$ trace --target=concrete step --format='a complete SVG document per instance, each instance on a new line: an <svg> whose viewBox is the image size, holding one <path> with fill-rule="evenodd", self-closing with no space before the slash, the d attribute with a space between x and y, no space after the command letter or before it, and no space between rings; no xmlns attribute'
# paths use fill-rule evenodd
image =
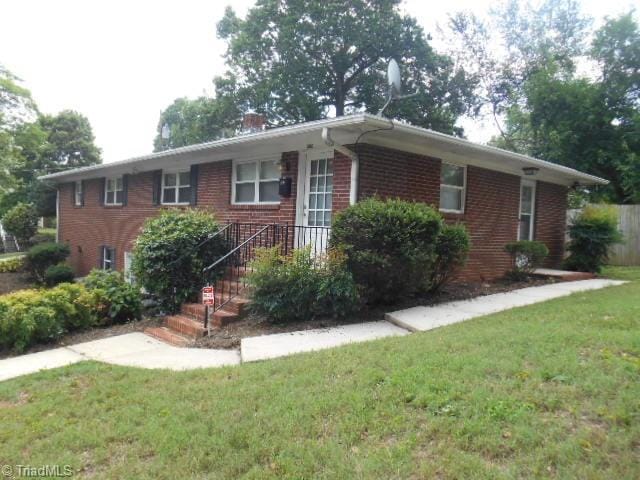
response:
<svg viewBox="0 0 640 480"><path fill-rule="evenodd" d="M590 272L581 272L561 270L555 269L539 268L534 270L533 274L537 276L549 277L564 281L571 281L588 280L593 279L597 276Z"/></svg>
<svg viewBox="0 0 640 480"><path fill-rule="evenodd" d="M149 327L144 330L144 333L148 335L171 345L179 347L184 347L190 345L192 341L190 339L183 336L173 331L166 327Z"/></svg>
<svg viewBox="0 0 640 480"><path fill-rule="evenodd" d="M178 314L165 317L165 326L174 332L175 332L187 337L197 338L206 335L207 331L204 326L204 319L200 320L196 320L190 317Z"/></svg>

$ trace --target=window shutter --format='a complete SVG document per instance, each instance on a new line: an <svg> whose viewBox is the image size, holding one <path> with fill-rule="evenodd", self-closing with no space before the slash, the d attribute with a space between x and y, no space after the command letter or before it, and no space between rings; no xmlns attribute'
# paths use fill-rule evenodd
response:
<svg viewBox="0 0 640 480"><path fill-rule="evenodd" d="M103 269L104 267L103 262L104 254L104 250L105 248L102 244L98 249L98 265L97 265L99 269Z"/></svg>
<svg viewBox="0 0 640 480"><path fill-rule="evenodd" d="M124 173L122 181L123 191L123 196L122 205L125 206L127 205L128 197L128 191L129 175Z"/></svg>
<svg viewBox="0 0 640 480"><path fill-rule="evenodd" d="M73 206L75 206L75 192L76 182L72 182L71 185L71 201Z"/></svg>
<svg viewBox="0 0 640 480"><path fill-rule="evenodd" d="M86 183L83 179L81 182L81 206L84 206L85 193Z"/></svg>
<svg viewBox="0 0 640 480"><path fill-rule="evenodd" d="M105 198L106 182L106 178L101 178L100 180L99 197L99 205L104 205L105 203Z"/></svg>
<svg viewBox="0 0 640 480"><path fill-rule="evenodd" d="M116 253L116 249L114 248L110 248L111 254L111 261L112 259L111 265L111 269L115 271L116 269L117 271Z"/></svg>
<svg viewBox="0 0 640 480"><path fill-rule="evenodd" d="M198 176L198 165L192 165L190 171L190 194L191 192L190 199L190 205L196 205L197 203Z"/></svg>
<svg viewBox="0 0 640 480"><path fill-rule="evenodd" d="M159 205L160 203L161 196L162 174L162 170L157 170L153 172L153 205Z"/></svg>

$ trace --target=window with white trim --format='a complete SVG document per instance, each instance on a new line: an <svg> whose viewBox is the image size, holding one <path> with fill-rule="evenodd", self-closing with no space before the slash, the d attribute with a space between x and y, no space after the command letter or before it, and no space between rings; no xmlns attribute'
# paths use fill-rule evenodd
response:
<svg viewBox="0 0 640 480"><path fill-rule="evenodd" d="M248 162L239 162L233 164L233 186L232 199L234 204L277 203L280 201L279 190L279 179L280 175L279 160L275 159L267 159Z"/></svg>
<svg viewBox="0 0 640 480"><path fill-rule="evenodd" d="M191 179L190 171L182 171L178 172L171 172L163 173L162 180L162 196L161 203L167 205L186 205L190 203L191 193L191 187L190 183Z"/></svg>
<svg viewBox="0 0 640 480"><path fill-rule="evenodd" d="M124 191L123 176L107 178L105 180L105 205L122 205L124 197Z"/></svg>
<svg viewBox="0 0 640 480"><path fill-rule="evenodd" d="M102 249L102 269L107 270L113 270L115 265L115 249L105 246Z"/></svg>
<svg viewBox="0 0 640 480"><path fill-rule="evenodd" d="M74 202L75 206L82 206L83 204L83 185L82 181L76 181L74 185Z"/></svg>
<svg viewBox="0 0 640 480"><path fill-rule="evenodd" d="M466 167L447 163L442 163L441 168L440 195L440 211L460 213L464 212L465 205L466 183Z"/></svg>
<svg viewBox="0 0 640 480"><path fill-rule="evenodd" d="M124 278L126 282L132 285L136 283L136 279L134 274L132 270L133 254L127 250L124 254Z"/></svg>

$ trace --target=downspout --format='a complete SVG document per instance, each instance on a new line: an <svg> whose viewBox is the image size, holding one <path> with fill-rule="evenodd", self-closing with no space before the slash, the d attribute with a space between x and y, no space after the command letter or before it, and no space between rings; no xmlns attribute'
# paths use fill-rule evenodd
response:
<svg viewBox="0 0 640 480"><path fill-rule="evenodd" d="M56 228L55 241L60 244L60 189L59 185L56 189Z"/></svg>
<svg viewBox="0 0 640 480"><path fill-rule="evenodd" d="M325 144L330 147L351 159L350 195L350 205L354 205L358 199L358 189L359 167L359 159L356 153L343 145L336 144L334 140L331 137L331 129L326 127L322 128L322 138Z"/></svg>

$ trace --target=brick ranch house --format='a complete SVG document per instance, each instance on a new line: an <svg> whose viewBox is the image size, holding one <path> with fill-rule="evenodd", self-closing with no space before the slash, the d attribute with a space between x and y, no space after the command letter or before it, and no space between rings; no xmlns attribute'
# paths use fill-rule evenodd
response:
<svg viewBox="0 0 640 480"><path fill-rule="evenodd" d="M510 267L510 259L504 250L505 244L518 239L535 239L545 243L550 251L546 267L558 267L563 257L568 190L575 185L606 184L605 180L559 165L368 114L360 114L271 129L263 129L262 117L252 113L245 117L245 126L252 132L221 140L156 153L121 161L60 172L41 177L57 184L58 240L71 246L70 263L79 277L96 267L128 271L133 244L145 219L156 214L163 207L190 205L211 211L222 225L231 222L329 227L335 214L358 200L374 195L428 203L439 209L447 222L464 222L470 234L472 245L468 262L459 277L468 280L489 280L502 276Z"/></svg>

